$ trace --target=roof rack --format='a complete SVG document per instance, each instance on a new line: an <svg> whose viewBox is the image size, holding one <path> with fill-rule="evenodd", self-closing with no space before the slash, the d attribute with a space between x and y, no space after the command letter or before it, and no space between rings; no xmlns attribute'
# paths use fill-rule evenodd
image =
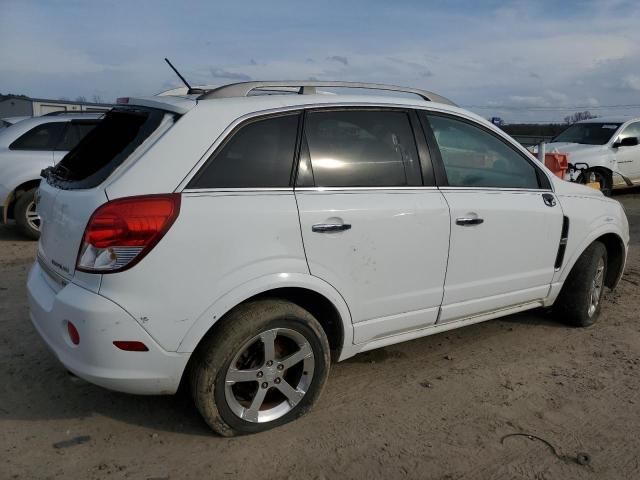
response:
<svg viewBox="0 0 640 480"><path fill-rule="evenodd" d="M387 91L406 93L417 95L426 101L431 101L456 106L453 102L446 98L429 91L419 89L382 84L338 81L250 81L230 84L215 88L207 91L198 97L198 100L221 98L240 97L248 96L254 90L265 90L289 89L293 88L298 89L297 93L303 95L317 93L316 87L333 88L352 88Z"/></svg>

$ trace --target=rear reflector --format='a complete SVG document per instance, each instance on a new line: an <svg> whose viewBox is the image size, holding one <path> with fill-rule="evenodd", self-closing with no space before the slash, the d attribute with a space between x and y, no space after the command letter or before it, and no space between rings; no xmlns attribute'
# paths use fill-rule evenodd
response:
<svg viewBox="0 0 640 480"><path fill-rule="evenodd" d="M178 216L181 198L179 194L165 194L121 198L108 202L97 209L90 218L84 233L83 241L77 258L77 269L88 273L112 273L124 270L136 264L159 242Z"/></svg>
<svg viewBox="0 0 640 480"><path fill-rule="evenodd" d="M148 351L148 347L143 343L139 341L114 341L113 344L118 348L125 351L130 351L143 352Z"/></svg>
<svg viewBox="0 0 640 480"><path fill-rule="evenodd" d="M69 321L67 321L67 329L70 340L74 345L78 345L80 342L80 338L79 333L75 326Z"/></svg>

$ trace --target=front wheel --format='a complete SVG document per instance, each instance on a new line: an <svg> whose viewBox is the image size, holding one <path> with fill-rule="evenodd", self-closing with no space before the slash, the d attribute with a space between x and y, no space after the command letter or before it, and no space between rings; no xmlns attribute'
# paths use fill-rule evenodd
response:
<svg viewBox="0 0 640 480"><path fill-rule="evenodd" d="M596 241L585 250L574 266L565 282L553 308L555 316L561 321L573 326L584 327L592 325L597 319L600 313L602 296L604 292L604 283L607 272L607 249L602 243Z"/></svg>
<svg viewBox="0 0 640 480"><path fill-rule="evenodd" d="M586 171L580 174L577 180L577 182L585 185L589 183L592 172L593 174L595 182L599 183L600 187L600 191L606 196L608 197L612 196L613 180L611 172L603 169L598 168L594 168Z"/></svg>
<svg viewBox="0 0 640 480"><path fill-rule="evenodd" d="M259 300L242 305L228 314L198 349L190 372L193 397L196 405L207 424L217 433L226 436L255 433L273 428L299 417L308 411L318 398L328 375L330 360L328 341L321 326L311 314L297 305L281 300Z"/></svg>

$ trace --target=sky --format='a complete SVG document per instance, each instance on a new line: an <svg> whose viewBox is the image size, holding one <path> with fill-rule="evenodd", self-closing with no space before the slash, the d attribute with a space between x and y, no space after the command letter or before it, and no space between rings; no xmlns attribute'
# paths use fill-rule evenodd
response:
<svg viewBox="0 0 640 480"><path fill-rule="evenodd" d="M347 1L180 1L0 0L0 93L24 94L41 98L97 98L110 103L120 96L151 95L182 84L162 59L168 56L192 84L217 85L247 80L317 79L390 83L432 90L486 117L499 116L508 121L559 121L574 111L589 110L596 115L619 114L640 115L640 0L536 0Z"/></svg>

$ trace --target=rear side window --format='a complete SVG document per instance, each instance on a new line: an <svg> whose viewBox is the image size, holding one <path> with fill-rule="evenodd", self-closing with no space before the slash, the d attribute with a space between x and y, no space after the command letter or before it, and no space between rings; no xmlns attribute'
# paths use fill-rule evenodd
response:
<svg viewBox="0 0 640 480"><path fill-rule="evenodd" d="M416 186L422 184L419 160L413 132L408 114L400 111L343 110L345 111L318 111L308 113L305 122L305 136L315 187L377 187ZM308 168L305 164L301 164L301 174Z"/></svg>
<svg viewBox="0 0 640 480"><path fill-rule="evenodd" d="M96 126L97 122L77 121L67 122L67 127L60 141L57 146L56 150L63 151L68 151L72 149Z"/></svg>
<svg viewBox="0 0 640 480"><path fill-rule="evenodd" d="M300 113L271 117L253 121L241 127L209 159L193 180L189 183L188 188L268 188L289 186L294 157L299 119Z"/></svg>
<svg viewBox="0 0 640 480"><path fill-rule="evenodd" d="M54 150L66 127L66 122L50 122L35 127L21 136L12 143L9 148L12 150Z"/></svg>
<svg viewBox="0 0 640 480"><path fill-rule="evenodd" d="M156 130L166 113L160 110L136 108L116 108L108 112L102 121L85 136L55 167L51 167L43 171L43 177L60 188L72 189L89 188L95 187L103 181L139 146Z"/></svg>
<svg viewBox="0 0 640 480"><path fill-rule="evenodd" d="M538 177L535 167L522 155L510 147L500 139L488 132L467 122L447 117L432 115L427 116L440 151L449 186L462 187L528 188L535 189L539 188Z"/></svg>

